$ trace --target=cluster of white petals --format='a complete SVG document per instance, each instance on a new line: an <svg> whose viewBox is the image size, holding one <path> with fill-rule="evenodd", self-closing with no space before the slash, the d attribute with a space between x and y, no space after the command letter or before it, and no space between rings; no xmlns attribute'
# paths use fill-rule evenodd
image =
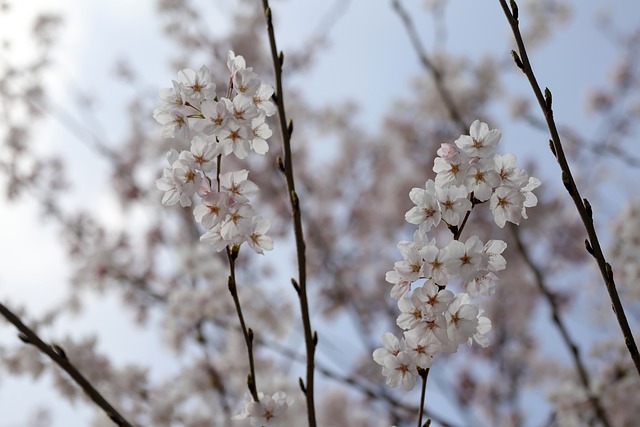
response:
<svg viewBox="0 0 640 427"><path fill-rule="evenodd" d="M254 401L249 394L243 411L233 417L234 420L242 420L248 418L252 426L257 427L275 427L280 426L283 422L283 415L291 403L287 401L285 392L277 392L271 395L265 395L262 393L258 393L258 397L259 401Z"/></svg>
<svg viewBox="0 0 640 427"><path fill-rule="evenodd" d="M402 241L397 244L402 257L386 275L386 281L392 284L391 297L398 300L399 315L396 324L405 331L401 340L388 331L382 338L384 347L374 350L373 358L381 367L388 386L410 390L415 386L418 370L430 368L435 354L456 352L461 344L475 342L485 348L489 343L485 335L491 328L491 322L471 299L478 295L491 295L494 291L498 272L506 268L506 262L502 254L507 245L502 240L490 240L485 243L476 235L471 235L465 242L453 238L447 245L438 245L435 238L430 239L427 234L433 228L443 223L454 233L464 225L465 218L475 206L488 201L496 224L501 228L508 222L519 224L521 218L527 218L526 208L537 205L537 198L532 192L541 182L516 166L516 157L510 154L501 155L494 153L501 134L499 130L489 130L488 125L477 120L471 126L469 135L463 135L453 144L443 143L434 162L435 180L428 180L423 188L413 188L408 196L415 205L405 215L406 221L419 226L411 241ZM464 291L456 294L445 287L452 281L461 283Z"/></svg>
<svg viewBox="0 0 640 427"><path fill-rule="evenodd" d="M162 177L156 181L157 188L165 193L161 202L166 205L179 204L183 207L191 206L195 194L199 196L200 202L194 209L195 218L206 230L200 239L220 251L230 244L240 244L245 242L258 253L272 249L272 240L266 235L271 222L257 214L250 203L250 198L258 193L258 187L248 179L248 170L220 173L218 158L232 154L242 160L252 151L264 155L269 149L266 140L273 134L265 120L275 113L275 107L270 100L274 89L261 81L251 68L247 68L243 57L230 52L227 64L230 74L230 87L228 92L233 98L217 97L210 71L203 65L198 71L187 69L178 72L178 81L173 81L173 87L161 90L162 105L154 111L153 116L162 126L162 137L178 139L177 145L190 145L190 150L170 150L166 157L170 166L164 169Z"/></svg>

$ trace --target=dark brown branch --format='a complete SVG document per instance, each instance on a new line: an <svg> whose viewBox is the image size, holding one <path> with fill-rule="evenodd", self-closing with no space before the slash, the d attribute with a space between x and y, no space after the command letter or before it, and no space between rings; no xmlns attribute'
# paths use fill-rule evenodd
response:
<svg viewBox="0 0 640 427"><path fill-rule="evenodd" d="M77 369L69 360L61 347L45 343L37 334L23 323L20 318L7 308L7 307L0 303L0 313L20 331L19 337L24 342L33 345L50 358L71 377L74 382L80 387L95 404L102 408L108 417L117 425L121 427L132 427L133 425L122 416L95 388Z"/></svg>
<svg viewBox="0 0 640 427"><path fill-rule="evenodd" d="M284 54L277 49L271 11L268 0L263 0L264 11L267 27L269 42L273 63L276 87L274 97L277 105L279 120L283 141L283 166L292 210L298 269L298 281L291 280L297 292L299 299L305 339L307 360L306 373L306 381L299 381L306 398L307 405L308 423L309 427L317 427L315 411L314 390L315 351L317 344L317 332L312 331L307 293L305 241L303 231L301 210L298 195L295 189L295 184L291 148L291 135L293 131L293 122L287 122L284 99L282 80L282 66L284 59Z"/></svg>
<svg viewBox="0 0 640 427"><path fill-rule="evenodd" d="M239 247L235 245L232 247L227 246L227 253L230 272L228 279L228 288L232 296L247 350L250 370L247 381L248 388L254 401L259 403L259 398L257 390L254 358L253 353L253 341L254 337L252 329L247 327L244 318L237 290L237 286L235 274L235 261L238 255Z"/></svg>
<svg viewBox="0 0 640 427"><path fill-rule="evenodd" d="M519 27L517 6L514 0L511 0L511 10L505 0L499 0L500 4L512 30L519 52L511 51L517 66L521 69L526 76L543 113L551 136L551 149L559 164L562 172L562 180L578 211L588 236L587 245L591 249L590 253L595 259L612 303L612 308L622 331L626 345L637 370L640 375L640 354L623 308L615 283L611 266L606 260L600 245L593 221L591 207L587 200L582 198L575 182L565 155L556 124L553 116L551 91L547 88L544 95L538 83L529 60Z"/></svg>

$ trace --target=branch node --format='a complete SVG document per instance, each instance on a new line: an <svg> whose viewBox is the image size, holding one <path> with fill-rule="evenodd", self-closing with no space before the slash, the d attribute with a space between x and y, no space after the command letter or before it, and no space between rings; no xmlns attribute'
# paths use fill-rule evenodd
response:
<svg viewBox="0 0 640 427"><path fill-rule="evenodd" d="M265 14L267 21L268 26L272 26L272 14L271 9L268 5L265 9Z"/></svg>
<svg viewBox="0 0 640 427"><path fill-rule="evenodd" d="M60 346L56 344L52 344L51 347L55 353L63 359L68 360L66 353L61 346Z"/></svg>
<svg viewBox="0 0 640 427"><path fill-rule="evenodd" d="M566 171L562 171L562 181L565 187L569 193L572 193L572 189L570 176L569 175Z"/></svg>
<svg viewBox="0 0 640 427"><path fill-rule="evenodd" d="M513 19L517 21L518 19L519 14L518 7L515 1L516 0L511 0L510 2L512 14Z"/></svg>
<svg viewBox="0 0 640 427"><path fill-rule="evenodd" d="M291 136L293 131L293 122L294 121L290 120L287 128L287 133L288 131L289 136Z"/></svg>
<svg viewBox="0 0 640 427"><path fill-rule="evenodd" d="M32 344L32 343L28 336L25 334L21 332L19 333L18 334L18 338L23 342L27 344Z"/></svg>
<svg viewBox="0 0 640 427"><path fill-rule="evenodd" d="M291 278L291 282L298 295L300 294L300 287L296 280L293 278Z"/></svg>
<svg viewBox="0 0 640 427"><path fill-rule="evenodd" d="M282 156L278 155L276 159L278 169L283 173L285 173L285 167L284 162Z"/></svg>
<svg viewBox="0 0 640 427"><path fill-rule="evenodd" d="M247 331L248 338L251 343L253 343L254 335L254 331L249 327Z"/></svg>
<svg viewBox="0 0 640 427"><path fill-rule="evenodd" d="M517 67L523 71L524 73L524 65L521 60L519 56L515 50L513 50L512 49L511 54Z"/></svg>
<svg viewBox="0 0 640 427"><path fill-rule="evenodd" d="M611 266L610 263L606 262L605 266L607 277L609 281L613 281L613 271Z"/></svg>
<svg viewBox="0 0 640 427"><path fill-rule="evenodd" d="M300 376L299 379L299 385L303 393L307 394L307 390L303 380Z"/></svg>
<svg viewBox="0 0 640 427"><path fill-rule="evenodd" d="M546 108L550 112L552 109L552 94L548 87L545 87L544 95Z"/></svg>
<svg viewBox="0 0 640 427"><path fill-rule="evenodd" d="M299 210L299 199L296 191L295 190L290 192L291 203L294 210Z"/></svg>
<svg viewBox="0 0 640 427"><path fill-rule="evenodd" d="M584 207L589 217L592 218L593 216L592 208L590 204L586 198L584 198L583 201Z"/></svg>
<svg viewBox="0 0 640 427"><path fill-rule="evenodd" d="M549 146L551 151L556 159L557 161L557 153L555 147L555 146L552 140L550 138L549 142Z"/></svg>
<svg viewBox="0 0 640 427"><path fill-rule="evenodd" d="M313 343L314 347L316 347L318 343L318 336L317 331L314 331L313 336Z"/></svg>
<svg viewBox="0 0 640 427"><path fill-rule="evenodd" d="M280 53L278 57L278 60L281 68L283 65L284 59L284 55L283 51L280 51Z"/></svg>
<svg viewBox="0 0 640 427"><path fill-rule="evenodd" d="M590 255L594 256L593 248L592 247L588 239L585 239L585 246L587 251Z"/></svg>

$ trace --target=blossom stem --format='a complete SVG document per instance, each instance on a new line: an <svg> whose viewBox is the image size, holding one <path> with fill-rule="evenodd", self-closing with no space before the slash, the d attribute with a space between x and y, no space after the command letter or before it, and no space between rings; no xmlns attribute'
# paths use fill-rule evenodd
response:
<svg viewBox="0 0 640 427"><path fill-rule="evenodd" d="M61 347L45 343L35 332L24 324L21 319L4 305L0 303L0 313L20 331L19 338L26 343L33 345L50 358L71 377L74 382L79 386L95 404L102 408L108 417L117 425L121 427L130 427L134 426L110 404L82 374L78 370L69 360Z"/></svg>
<svg viewBox="0 0 640 427"><path fill-rule="evenodd" d="M418 372L422 379L421 394L419 409L418 423L418 427L423 427L423 420L425 401L427 380L430 369L429 368L425 369L419 369Z"/></svg>
<svg viewBox="0 0 640 427"><path fill-rule="evenodd" d="M228 280L228 287L232 296L247 349L250 372L248 378L247 384L252 397L255 402L259 402L256 381L255 366L253 352L253 331L249 328L247 328L244 318L238 294L235 273L235 260L237 259L239 248L234 245L234 247L227 246L226 251L230 269L230 274Z"/></svg>
<svg viewBox="0 0 640 427"><path fill-rule="evenodd" d="M300 381L301 387L305 395L307 406L308 423L309 427L317 427L315 409L314 392L315 351L317 344L317 331L312 331L307 293L305 243L302 224L301 208L295 185L290 141L293 128L293 122L287 123L282 82L282 65L284 58L283 53L277 50L271 10L268 0L263 0L263 5L274 69L276 88L274 97L277 105L280 127L283 139L284 170L290 202L292 207L293 223L296 246L298 273L298 280L293 282L299 297L301 313L305 339L307 360L306 369L306 382Z"/></svg>
<svg viewBox="0 0 640 427"><path fill-rule="evenodd" d="M639 375L640 375L640 354L617 291L611 266L606 260L600 245L593 221L591 208L586 199L581 196L570 169L561 141L553 115L551 92L546 88L544 96L538 83L528 57L522 36L519 27L517 12L517 6L514 0L511 0L511 10L505 0L499 0L500 4L512 30L519 52L512 51L516 64L526 76L544 115L551 138L551 148L561 168L563 182L577 209L581 218L588 236L588 242L592 250L592 254L596 261L612 303L612 308L622 331L626 345Z"/></svg>

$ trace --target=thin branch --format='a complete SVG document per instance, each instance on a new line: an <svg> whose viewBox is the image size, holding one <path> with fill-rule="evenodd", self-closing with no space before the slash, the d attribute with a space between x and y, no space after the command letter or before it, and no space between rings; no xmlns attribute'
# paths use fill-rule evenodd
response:
<svg viewBox="0 0 640 427"><path fill-rule="evenodd" d="M263 0L263 4L275 76L276 88L274 98L277 105L281 132L283 139L283 150L284 158L279 160L279 165L285 176L292 210L298 269L298 281L292 280L293 285L299 296L301 313L305 339L307 360L306 373L306 379L305 383L300 378L300 386L306 397L308 420L309 427L316 427L317 423L315 413L314 390L315 351L317 344L317 332L312 330L307 295L306 265L305 244L299 198L295 188L295 184L290 140L293 129L293 121L287 122L284 101L282 78L282 66L284 59L284 54L277 49L271 11L268 0Z"/></svg>
<svg viewBox="0 0 640 427"><path fill-rule="evenodd" d="M419 412L418 421L418 427L423 427L423 419L425 402L426 388L427 380L430 369L428 368L423 370L421 369L419 370L419 374L422 380L421 393Z"/></svg>
<svg viewBox="0 0 640 427"><path fill-rule="evenodd" d="M516 246L526 264L532 272L539 290L550 306L552 319L560 333L565 344L569 350L577 370L581 382L588 398L595 410L597 416L604 425L610 427L612 426L601 402L597 395L591 390L591 382L590 377L580 354L578 347L570 336L567 328L560 315L560 310L555 296L546 285L542 272L532 260L520 237L517 227L510 223L509 228L516 243Z"/></svg>
<svg viewBox="0 0 640 427"><path fill-rule="evenodd" d="M505 0L499 0L500 4L512 30L519 52L511 51L517 66L523 71L527 78L543 113L551 136L550 147L560 166L562 173L562 180L578 211L584 225L588 238L585 242L588 251L595 259L612 303L612 308L622 331L626 345L637 370L640 375L640 354L626 316L616 288L611 266L606 260L600 245L594 225L591 206L587 200L582 198L575 182L565 155L556 124L553 116L551 91L546 87L544 96L541 90L534 73L528 57L522 36L519 29L517 2L511 0L511 10Z"/></svg>
<svg viewBox="0 0 640 427"><path fill-rule="evenodd" d="M227 247L227 253L230 270L230 274L228 278L228 287L232 296L247 349L250 371L247 381L247 384L252 397L255 402L259 402L259 398L257 390L254 358L253 353L253 341L254 337L252 329L247 327L244 318L238 294L235 273L235 260L237 259L239 247L235 245L232 247Z"/></svg>
<svg viewBox="0 0 640 427"><path fill-rule="evenodd" d="M64 351L60 346L47 344L32 330L23 323L20 318L7 308L7 307L0 303L0 313L20 331L19 338L24 342L33 345L50 358L62 369L69 374L73 380L87 395L95 404L102 408L108 417L117 425L121 427L132 427L133 425L128 421L116 410L74 366L67 357Z"/></svg>
<svg viewBox="0 0 640 427"><path fill-rule="evenodd" d="M467 129L467 125L454 102L451 93L446 88L442 72L437 68L431 60L425 53L426 51L421 41L412 19L409 14L402 6L398 0L392 0L392 6L402 20L411 42L419 57L421 63L431 74L434 80L436 88L447 110L450 114L452 119L461 127L463 134Z"/></svg>

